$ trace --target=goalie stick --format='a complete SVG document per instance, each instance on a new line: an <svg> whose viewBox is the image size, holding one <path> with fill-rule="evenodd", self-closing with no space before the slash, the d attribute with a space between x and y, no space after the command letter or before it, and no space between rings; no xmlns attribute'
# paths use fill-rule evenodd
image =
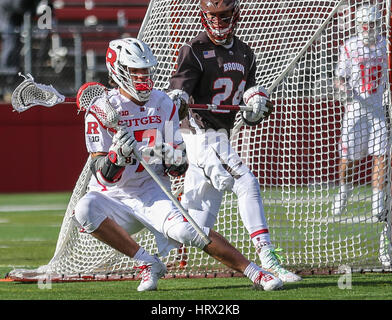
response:
<svg viewBox="0 0 392 320"><path fill-rule="evenodd" d="M14 110L20 113L27 110L33 106L37 106L38 105L46 107L52 107L58 104L65 103L73 103L80 104L78 95L76 98L72 97L66 97L61 94L51 85L47 85L36 83L30 73L25 76L20 73L18 74L25 79L13 92L11 102ZM251 111L252 109L246 106L226 105L204 104L190 104L189 108L194 109L216 111L224 110L233 111ZM93 91L97 89L99 91L105 89L103 85L95 82L91 82L87 84L98 84L98 86L94 87ZM84 84L79 90L81 94L89 85ZM82 102L82 104L89 104L90 100L88 97L86 101ZM99 93L96 97L100 97ZM83 110L83 107L78 109ZM90 94L90 89L88 91Z"/></svg>

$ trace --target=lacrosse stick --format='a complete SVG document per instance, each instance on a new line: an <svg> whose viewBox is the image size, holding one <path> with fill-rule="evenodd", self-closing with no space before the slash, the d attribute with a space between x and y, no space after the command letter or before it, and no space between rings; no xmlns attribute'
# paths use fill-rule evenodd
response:
<svg viewBox="0 0 392 320"><path fill-rule="evenodd" d="M22 112L34 106L38 105L47 107L51 107L61 103L75 103L78 105L79 111L87 111L88 105L93 103L95 99L102 95L101 91L105 89L103 85L96 82L91 82L87 83L80 88L76 98L71 97L67 98L61 94L51 85L37 84L31 74L23 75L19 73L25 80L15 89L12 95L12 104L14 111ZM252 108L246 106L228 105L202 104L190 104L189 109L216 111L222 111L226 110L231 111L252 111ZM80 101L79 94L83 94L83 101Z"/></svg>
<svg viewBox="0 0 392 320"><path fill-rule="evenodd" d="M88 108L88 104L93 103L92 99L94 100L102 95L101 90L105 88L103 85L96 82L88 82L79 89L78 94L83 94L84 99L88 99L85 101L79 101L79 95L75 98L71 97L67 98L61 94L51 85L47 85L36 83L30 73L25 76L19 73L25 80L15 89L12 95L12 105L15 111L22 112L34 106L38 105L47 107L51 107L61 103L74 103L78 104L79 111L86 111ZM251 111L251 108L244 106L225 105L205 104L189 104L190 109L217 111L223 110L236 111ZM98 93L94 92L98 89ZM79 106L84 105L84 108ZM91 89L90 86L94 86ZM89 89L85 92L88 87Z"/></svg>
<svg viewBox="0 0 392 320"><path fill-rule="evenodd" d="M40 84L35 82L33 77L29 74L25 76L19 73L25 80L13 91L11 99L11 103L14 110L20 113L34 106L38 105L47 107L51 107L58 104L65 102L72 102L72 99L75 103L75 99L66 98L61 94L51 85L46 85Z"/></svg>
<svg viewBox="0 0 392 320"><path fill-rule="evenodd" d="M99 90L102 85L97 83L87 83L79 89L77 101L76 100L79 110L85 110L87 115L88 111L93 114L105 127L118 130L122 127L118 125L119 119L119 114L113 107L108 100L105 89L102 94L94 99L88 98L92 93ZM134 149L133 153L135 157L143 166L150 175L163 191L175 205L192 226L198 233L206 245L212 242L194 221L186 210L182 206L178 200L167 188L156 173L147 163L140 154L138 150ZM92 103L98 98L105 98L107 102L99 107ZM84 101L92 101L87 105L83 105Z"/></svg>

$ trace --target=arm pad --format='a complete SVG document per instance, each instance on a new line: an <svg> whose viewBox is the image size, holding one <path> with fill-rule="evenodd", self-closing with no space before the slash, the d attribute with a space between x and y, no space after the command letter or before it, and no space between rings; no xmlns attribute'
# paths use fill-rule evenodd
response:
<svg viewBox="0 0 392 320"><path fill-rule="evenodd" d="M110 186L118 182L121 178L123 172L125 168L124 166L119 166L113 163L110 159L109 155L104 156L98 156L94 157L91 163L90 169L91 169L94 175L100 183L106 186Z"/></svg>

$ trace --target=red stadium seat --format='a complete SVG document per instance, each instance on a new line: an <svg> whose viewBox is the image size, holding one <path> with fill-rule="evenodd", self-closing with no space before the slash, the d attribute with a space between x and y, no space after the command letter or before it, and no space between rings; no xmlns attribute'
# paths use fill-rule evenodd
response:
<svg viewBox="0 0 392 320"><path fill-rule="evenodd" d="M144 17L148 7L115 7L105 8L101 7L88 10L84 8L72 7L65 7L61 9L56 9L55 14L56 18L59 22L64 21L82 21L87 17L92 15L97 17L98 21L117 21L118 13L121 9L125 13L125 17L130 21L142 21Z"/></svg>

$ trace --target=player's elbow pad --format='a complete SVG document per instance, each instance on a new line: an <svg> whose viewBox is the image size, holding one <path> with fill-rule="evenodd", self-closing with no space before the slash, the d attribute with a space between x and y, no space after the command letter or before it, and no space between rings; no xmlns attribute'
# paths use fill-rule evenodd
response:
<svg viewBox="0 0 392 320"><path fill-rule="evenodd" d="M102 184L106 186L110 186L118 182L121 178L123 172L125 168L124 166L118 166L111 162L108 156L98 156L93 159L90 167L97 180Z"/></svg>

